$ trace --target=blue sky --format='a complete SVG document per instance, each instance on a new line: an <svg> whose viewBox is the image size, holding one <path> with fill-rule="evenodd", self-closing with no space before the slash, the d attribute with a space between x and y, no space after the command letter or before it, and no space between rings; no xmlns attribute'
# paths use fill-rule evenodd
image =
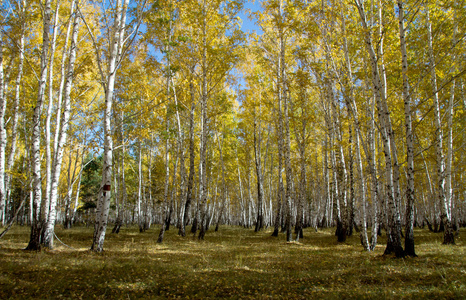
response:
<svg viewBox="0 0 466 300"><path fill-rule="evenodd" d="M242 20L243 21L242 30L246 32L251 31L256 31L256 33L260 34L261 30L260 29L256 24L255 26L255 20L250 21L245 11L248 9L252 11L253 12L258 11L261 9L260 4L260 0L256 0L254 1L245 1L244 8L244 9L239 15L239 16Z"/></svg>

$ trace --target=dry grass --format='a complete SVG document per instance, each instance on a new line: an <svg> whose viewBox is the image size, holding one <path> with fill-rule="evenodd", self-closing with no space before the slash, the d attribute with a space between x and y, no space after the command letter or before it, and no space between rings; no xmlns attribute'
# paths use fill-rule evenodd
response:
<svg viewBox="0 0 466 300"><path fill-rule="evenodd" d="M285 243L283 234L278 238L272 238L270 229L258 233L238 227L223 227L216 233L209 231L206 236L206 240L201 242L191 237L182 238L176 235L176 229L168 230L163 244L156 244L158 226L142 234L135 227L123 228L119 235L107 234L104 254L88 252L92 238L92 228L77 227L69 230L57 229L57 235L61 240L76 249L68 248L55 241L56 247L53 251L27 252L22 250L28 243L29 227L14 227L0 242L0 299L28 299L32 298L49 299L87 299L196 298L246 298L257 299L280 298L296 299L343 298L416 298L457 299L466 297L466 261L464 240L466 236L463 230L455 246L441 246L442 235L420 230L415 231L417 258L396 259L382 256L384 239L380 239L381 245L373 252L363 252L357 236L350 237L346 244L338 244L331 230L315 232L306 229L304 239L299 243Z"/></svg>

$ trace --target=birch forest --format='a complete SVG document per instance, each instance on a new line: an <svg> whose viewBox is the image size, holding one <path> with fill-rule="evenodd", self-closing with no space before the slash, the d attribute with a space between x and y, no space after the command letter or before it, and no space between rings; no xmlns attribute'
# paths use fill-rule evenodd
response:
<svg viewBox="0 0 466 300"><path fill-rule="evenodd" d="M466 5L464 0L330 0L326 1L282 0L243 1L237 0L1 0L0 35L0 208L1 238L15 223L31 228L27 250L54 249L56 228L93 227L93 239L87 242L92 251L103 252L106 233L116 235L125 226L136 225L142 233L158 225L154 240L162 244L167 230L175 231L182 237L204 240L224 226L241 226L256 233L272 227L275 240L291 242L306 238L303 229L333 228L335 243L344 243L350 235L360 239L361 250L372 251L384 235L384 253L399 257L416 256L416 227L442 233L444 244L454 244L460 228L466 226L466 116Z"/></svg>

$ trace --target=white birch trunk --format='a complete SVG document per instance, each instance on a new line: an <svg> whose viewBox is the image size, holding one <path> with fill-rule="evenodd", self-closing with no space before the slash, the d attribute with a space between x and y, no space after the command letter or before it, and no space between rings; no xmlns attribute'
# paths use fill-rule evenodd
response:
<svg viewBox="0 0 466 300"><path fill-rule="evenodd" d="M446 201L448 205L448 209L451 216L453 220L452 209L453 195L452 176L453 154L453 117L454 111L455 91L456 81L452 80L450 88L450 95L448 103L447 111L446 115L447 119L447 137L446 141L447 147L447 153L445 165L445 189ZM454 25L452 41L452 48L457 42L458 23L457 20L456 12L455 10L454 21L455 19ZM457 58L455 50L453 50L452 61L455 62ZM453 63L452 69L457 72L457 69Z"/></svg>
<svg viewBox="0 0 466 300"><path fill-rule="evenodd" d="M274 226L274 230L271 236L278 236L279 231L281 223L281 218L283 214L282 208L285 194L282 174L283 164L283 124L282 105L281 86L278 82L280 74L281 64L281 59L279 56L278 60L278 64L276 72L277 80L276 90L277 98L277 104L278 126L277 130L278 150L278 182L277 195L277 211L275 217Z"/></svg>
<svg viewBox="0 0 466 300"><path fill-rule="evenodd" d="M56 5L54 17L53 32L50 49L49 69L48 82L48 103L46 115L45 128L45 137L46 159L46 183L45 196L43 199L46 208L49 209L50 207L51 187L52 183L52 173L53 163L52 152L50 147L51 141L51 121L53 102L53 75L54 59L56 46L56 42L58 30L59 8L60 4L60 0L58 0ZM50 211L46 212L44 222L47 223ZM44 235L43 243L47 244L50 241L46 241L47 238ZM55 156L55 150L54 153Z"/></svg>
<svg viewBox="0 0 466 300"><path fill-rule="evenodd" d="M3 227L6 221L5 219L6 209L6 201L5 178L5 152L7 141L6 130L5 125L6 103L6 87L4 75L3 64L3 28L0 32L0 222ZM1 5L3 1L0 4Z"/></svg>
<svg viewBox="0 0 466 300"><path fill-rule="evenodd" d="M239 161L238 154L238 141L237 141L235 150L237 167L238 177L238 187L240 196L241 216L241 222L243 226L246 226L246 212L244 202L243 190L241 176Z"/></svg>
<svg viewBox="0 0 466 300"><path fill-rule="evenodd" d="M50 202L49 219L48 217L44 237L44 245L52 250L53 246L54 227L56 218L56 208L58 197L58 188L65 145L67 140L67 135L69 126L71 105L71 92L74 76L74 67L76 59L77 48L78 28L79 30L78 24L79 18L76 12L73 19L73 30L70 50L69 61L67 69L66 80L64 94L64 106L63 113L61 117L61 121L62 125L59 131L58 141L56 151L54 155L51 183L50 198Z"/></svg>
<svg viewBox="0 0 466 300"><path fill-rule="evenodd" d="M11 142L9 151L9 155L7 161L6 170L11 170L13 166L16 152L17 142L18 129L19 117L20 113L19 112L20 94L22 77L23 73L24 57L24 49L25 39L24 28L25 26L23 22L21 25L21 33L19 41L19 45L18 54L19 58L18 67L18 71L15 84L15 97L13 107L13 118L11 132ZM7 200L11 193L10 189L11 175L7 175L5 179L5 184L6 194ZM26 0L19 1L19 13L23 18L25 14Z"/></svg>
<svg viewBox="0 0 466 300"><path fill-rule="evenodd" d="M141 142L139 139L138 144L138 173L138 188L137 209L138 223L139 231L142 232L143 230L143 217L141 212L141 208L142 188L143 175L142 170L142 149Z"/></svg>
<svg viewBox="0 0 466 300"><path fill-rule="evenodd" d="M371 242L370 249L374 250L377 243L378 232L379 224L378 212L379 206L379 181L377 175L376 159L375 136L375 123L374 119L375 113L375 97L372 97L371 102L372 107L368 109L370 112L371 118L369 122L369 126L368 143L370 150L370 158L369 160L372 166L371 179L371 195L372 205L373 221L371 233Z"/></svg>
<svg viewBox="0 0 466 300"><path fill-rule="evenodd" d="M41 133L41 118L46 86L48 66L49 38L51 11L51 0L45 0L44 6L43 35L40 64L40 72L37 101L33 113L33 123L31 143L32 143L32 172L33 182L32 193L33 193L31 210L32 214L31 227L31 232L29 244L26 248L28 250L39 250L41 242L40 240L43 227L41 210L45 213L46 208L43 206L42 197L42 191L41 184L42 180L41 175L41 159L40 155Z"/></svg>
<svg viewBox="0 0 466 300"><path fill-rule="evenodd" d="M279 41L279 58L280 62L279 67L279 76L277 86L281 87L279 96L283 102L283 120L284 132L284 147L283 152L285 168L286 182L285 198L286 204L286 216L285 220L286 234L286 238L287 242L292 241L292 227L291 220L292 216L293 178L292 169L290 160L291 156L291 142L290 137L289 112L290 100L288 96L288 91L286 75L285 47L284 24L282 12L283 8L282 0L280 0L277 8L277 12L279 21L278 29Z"/></svg>
<svg viewBox="0 0 466 300"><path fill-rule="evenodd" d="M180 164L179 171L180 169L180 184L179 193L180 213L178 214L178 218L177 223L179 228L181 228L180 221L185 219L181 216L184 216L184 205L183 201L186 197L186 179L185 160L183 146L183 133L182 129L178 104L178 100L176 92L175 85L173 78L172 79L172 83L173 93L175 108L175 113L177 129L177 153ZM177 210L174 211L177 212Z"/></svg>
<svg viewBox="0 0 466 300"><path fill-rule="evenodd" d="M365 182L365 178L363 170L362 160L360 146L362 145L369 162L369 170L371 174L376 172L374 164L370 163L372 162L370 153L363 138L360 127L359 115L354 96L354 86L352 78L353 78L352 70L347 43L346 24L342 10L341 15L342 19L343 41L343 45L344 49L346 66L349 80L348 81L350 93L346 98L347 102L346 104L350 115L352 116L354 121L355 135L356 165L359 178L359 187L361 198L362 213L361 230L360 237L365 250L370 250L367 232L366 191Z"/></svg>
<svg viewBox="0 0 466 300"><path fill-rule="evenodd" d="M167 42L164 49L167 54L167 63L166 70L167 74L166 83L166 94L167 100L166 111L165 144L165 175L164 192L164 196L162 206L162 222L161 229L157 240L158 244L163 242L164 233L166 229L166 223L171 209L168 197L169 197L170 174L169 159L169 134L170 130L169 109L169 101L171 93L170 91L171 75L171 58L170 54L171 49L172 27L172 15L170 12L170 20L168 24L167 33ZM174 179L176 175L176 168L175 166L174 175Z"/></svg>
<svg viewBox="0 0 466 300"><path fill-rule="evenodd" d="M220 208L215 229L215 232L217 232L219 228L219 224L227 202L227 187L225 177L225 167L222 150L222 146L220 142L220 137L217 138L219 153L222 171L222 203L220 204ZM216 191L215 196L217 193ZM217 185L216 188L217 190Z"/></svg>
<svg viewBox="0 0 466 300"><path fill-rule="evenodd" d="M403 256L404 252L401 243L401 228L399 225L399 215L397 206L396 189L396 184L394 183L397 179L392 162L392 155L395 151L392 148L393 133L391 129L391 123L388 108L386 102L386 98L385 87L380 75L377 56L374 50L372 38L367 24L366 17L363 5L360 0L354 0L358 10L365 35L365 40L366 48L369 54L371 63L373 87L377 104L381 132L383 143L383 148L385 156L385 169L388 212L387 210L388 222L388 233L387 246L385 252L386 254L393 253L397 256Z"/></svg>
<svg viewBox="0 0 466 300"><path fill-rule="evenodd" d="M444 226L444 237L443 244L454 244L454 234L451 219L451 214L449 213L448 204L445 191L445 158L443 152L443 133L441 121L441 114L438 93L436 70L435 60L433 48L432 27L430 20L429 6L426 10L428 41L429 62L431 74L431 82L433 94L434 117L436 130L435 133L435 143L437 163L437 195L441 212L441 220Z"/></svg>
<svg viewBox="0 0 466 300"><path fill-rule="evenodd" d="M186 200L183 215L180 222L180 229L178 234L184 237L186 234L186 228L185 228L190 212L191 205L192 199L194 179L194 143L194 113L195 107L194 90L194 86L191 79L190 85L191 106L189 118L189 156L190 154L189 163L189 171L187 184L186 191ZM194 67L191 70L191 77L194 72Z"/></svg>
<svg viewBox="0 0 466 300"><path fill-rule="evenodd" d="M201 106L201 133L200 150L199 183L200 215L201 214L199 238L200 240L204 239L206 228L206 218L207 210L206 212L207 192L206 167L207 167L206 161L207 139L207 100L208 96L207 85L207 10L206 12L207 7L206 0L203 0L203 19L202 36L203 42L202 65L202 77Z"/></svg>
<svg viewBox="0 0 466 300"><path fill-rule="evenodd" d="M261 134L261 130L260 126L261 122L257 123L256 109L254 106L254 148L256 172L257 190L257 200L258 206L256 222L255 231L256 232L260 231L263 227L263 199L264 195L263 186L263 182L261 168L261 145L262 141ZM261 101L260 96L261 98L261 94L259 91L259 102ZM261 114L261 110L259 108L259 115Z"/></svg>
<svg viewBox="0 0 466 300"><path fill-rule="evenodd" d="M405 254L412 256L416 256L414 242L414 192L415 194L414 185L414 152L413 135L411 109L411 98L408 77L408 56L406 46L404 20L404 13L403 2L402 0L398 0L399 33L402 62L403 92L405 115L406 141L407 155L407 187L406 191L407 205L406 217L405 236Z"/></svg>
<svg viewBox="0 0 466 300"><path fill-rule="evenodd" d="M110 52L107 76L106 75L105 93L104 130L104 143L103 164L101 188L99 192L97 206L95 227L93 241L91 248L92 251L100 252L103 251L103 247L108 220L110 207L111 189L112 174L113 154L113 141L111 125L111 120L114 89L116 74L121 58L119 55L123 46L126 18L126 10L128 6L129 0L122 3L122 0L117 0L116 5L116 10L110 48Z"/></svg>

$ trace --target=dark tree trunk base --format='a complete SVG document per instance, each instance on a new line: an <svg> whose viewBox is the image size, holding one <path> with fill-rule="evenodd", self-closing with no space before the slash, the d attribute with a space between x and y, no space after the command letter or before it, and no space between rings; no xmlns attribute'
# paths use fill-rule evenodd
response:
<svg viewBox="0 0 466 300"><path fill-rule="evenodd" d="M353 223L354 230L358 233L360 232L360 229L356 222ZM366 223L366 227L367 229L367 225Z"/></svg>
<svg viewBox="0 0 466 300"><path fill-rule="evenodd" d="M39 243L35 243L29 242L27 247L23 250L30 251L41 251L41 245Z"/></svg>
<svg viewBox="0 0 466 300"><path fill-rule="evenodd" d="M201 226L201 227L198 238L200 240L204 240L205 234L206 232L205 227Z"/></svg>
<svg viewBox="0 0 466 300"><path fill-rule="evenodd" d="M416 252L415 254L415 249L414 240L412 239L405 239L405 246L404 255L406 256L417 257Z"/></svg>
<svg viewBox="0 0 466 300"><path fill-rule="evenodd" d="M26 248L23 250L32 251L40 251L41 249L41 238L43 234L43 232L40 225L36 225L31 228L30 240Z"/></svg>
<svg viewBox="0 0 466 300"><path fill-rule="evenodd" d="M405 252L402 247L398 245L394 245L393 241L392 243L388 243L383 255L385 256L386 255L395 254L395 257L400 258L406 257Z"/></svg>
<svg viewBox="0 0 466 300"><path fill-rule="evenodd" d="M170 216L169 219L168 217L165 223L165 229L167 232L170 228L171 218Z"/></svg>
<svg viewBox="0 0 466 300"><path fill-rule="evenodd" d="M197 218L195 218L192 225L191 229L191 233L195 234L197 231L198 223Z"/></svg>
<svg viewBox="0 0 466 300"><path fill-rule="evenodd" d="M271 236L276 237L278 237L279 231L278 229L274 229L274 230Z"/></svg>
<svg viewBox="0 0 466 300"><path fill-rule="evenodd" d="M119 222L117 222L112 230L112 233L118 234L120 230L121 226L121 223Z"/></svg>
<svg viewBox="0 0 466 300"><path fill-rule="evenodd" d="M262 216L258 216L258 220L257 220L255 228L255 232L257 232L263 229L263 218Z"/></svg>
<svg viewBox="0 0 466 300"><path fill-rule="evenodd" d="M184 226L185 225L181 225L178 231L178 235L182 237L185 237L186 235L185 229Z"/></svg>
<svg viewBox="0 0 466 300"><path fill-rule="evenodd" d="M337 221L337 226L335 234L337 237L337 241L341 243L345 242L347 237L347 232L346 228L344 228L343 224L341 221Z"/></svg>
<svg viewBox="0 0 466 300"><path fill-rule="evenodd" d="M455 243L454 233L453 230L445 230L443 243L441 244L446 245L454 245Z"/></svg>
<svg viewBox="0 0 466 300"><path fill-rule="evenodd" d="M442 219L440 222L440 224L437 232L443 232L445 229L445 225Z"/></svg>
<svg viewBox="0 0 466 300"><path fill-rule="evenodd" d="M434 232L435 232L434 229L431 224L425 216L425 219L424 219L428 227L429 231Z"/></svg>

